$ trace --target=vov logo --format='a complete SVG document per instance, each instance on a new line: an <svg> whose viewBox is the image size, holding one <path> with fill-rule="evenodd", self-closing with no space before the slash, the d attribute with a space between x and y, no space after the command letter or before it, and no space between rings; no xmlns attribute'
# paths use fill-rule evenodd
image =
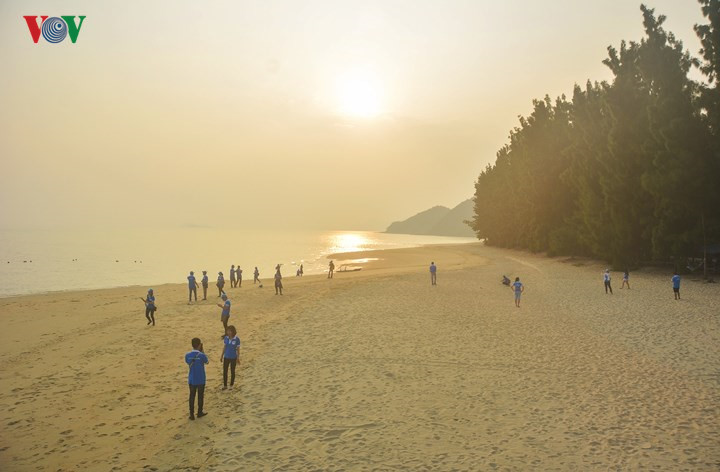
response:
<svg viewBox="0 0 720 472"><path fill-rule="evenodd" d="M40 16L41 20L39 24L36 16L24 16L32 38L34 43L38 43L41 34L46 41L50 43L61 43L69 34L72 43L75 43L79 34L81 27L86 16L78 16L80 23L76 23L75 16L64 16L56 17Z"/></svg>

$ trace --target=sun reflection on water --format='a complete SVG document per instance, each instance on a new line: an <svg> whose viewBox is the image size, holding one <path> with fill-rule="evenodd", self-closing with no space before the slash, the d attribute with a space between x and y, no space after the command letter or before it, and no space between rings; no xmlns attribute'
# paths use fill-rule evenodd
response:
<svg viewBox="0 0 720 472"><path fill-rule="evenodd" d="M362 251L369 249L373 242L365 235L358 233L340 233L332 236L331 245L331 253L341 253Z"/></svg>

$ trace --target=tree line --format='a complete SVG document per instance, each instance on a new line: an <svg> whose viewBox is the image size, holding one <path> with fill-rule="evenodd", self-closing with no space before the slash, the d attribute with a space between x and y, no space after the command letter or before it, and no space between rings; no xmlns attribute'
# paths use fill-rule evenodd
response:
<svg viewBox="0 0 720 472"><path fill-rule="evenodd" d="M619 48L610 46L604 63L614 75L610 82L587 82L584 87L576 85L571 98L564 96L533 101L533 111L510 132L509 143L497 152L495 163L487 166L476 181L474 215L471 225L479 238L494 246L526 249L551 255L571 255L597 257L624 268L652 261L663 261L697 255L705 244L720 242L720 32L720 0L698 0L707 24L694 26L702 44L699 58L689 53L675 36L662 27L666 17L641 4L645 34L641 41L621 42ZM704 80L694 81L688 76L697 67Z"/></svg>

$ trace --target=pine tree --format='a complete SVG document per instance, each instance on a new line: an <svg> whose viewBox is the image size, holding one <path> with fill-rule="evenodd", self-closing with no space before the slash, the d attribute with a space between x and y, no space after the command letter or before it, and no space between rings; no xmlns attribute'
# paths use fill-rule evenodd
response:
<svg viewBox="0 0 720 472"><path fill-rule="evenodd" d="M604 63L613 72L613 81L576 86L571 102L565 98L534 100L532 114L519 118L519 125L510 132L509 143L498 152L495 163L484 170L476 181L474 228L478 237L493 245L562 254L584 254L598 257L624 268L652 260L679 259L697 254L705 241L720 241L720 101L717 84L720 79L720 0L699 0L709 24L695 26L702 43L702 63L685 51L681 42L663 28L665 17L642 5L644 36L640 42L621 42L619 48L610 47ZM688 77L692 68L698 66L706 76L707 84L697 84Z"/></svg>

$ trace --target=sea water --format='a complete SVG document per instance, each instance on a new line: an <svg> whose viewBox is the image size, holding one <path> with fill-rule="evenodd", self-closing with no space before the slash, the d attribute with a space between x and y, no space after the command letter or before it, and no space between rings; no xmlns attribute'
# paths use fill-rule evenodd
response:
<svg viewBox="0 0 720 472"><path fill-rule="evenodd" d="M264 280L273 278L275 264L283 264L283 276L294 276L301 263L306 274L321 273L327 270L327 255L338 253L411 247L426 245L474 242L473 238L461 238L392 234L364 231L299 231L219 229L207 228L183 228L179 229L156 230L18 231L0 231L0 297L25 294L138 285L150 287L162 283L186 283L189 271L193 270L199 282L204 269L208 272L211 288L217 279L218 271L222 271L228 284L231 264L243 268L243 280L251 282L255 265Z"/></svg>

